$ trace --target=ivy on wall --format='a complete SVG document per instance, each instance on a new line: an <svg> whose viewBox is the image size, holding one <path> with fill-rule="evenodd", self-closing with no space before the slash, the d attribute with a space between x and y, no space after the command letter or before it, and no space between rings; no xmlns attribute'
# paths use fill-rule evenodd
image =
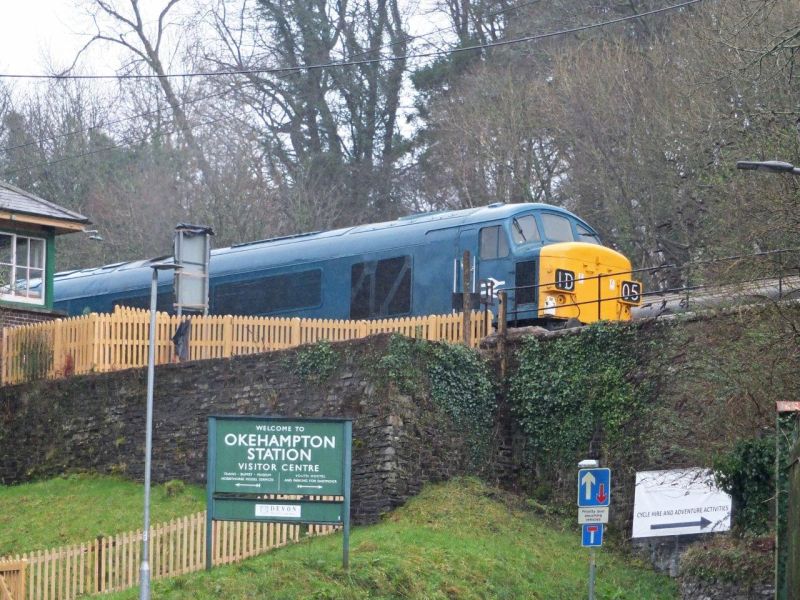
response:
<svg viewBox="0 0 800 600"><path fill-rule="evenodd" d="M544 342L532 337L524 341L518 353L519 368L510 379L509 398L511 409L525 438L527 450L538 466L546 465L546 470L552 471L586 457L592 443L615 444L630 444L630 438L624 435L627 426L639 416L644 403L629 375L635 371L635 331L631 326L600 323L585 328L580 335L567 335Z"/></svg>
<svg viewBox="0 0 800 600"><path fill-rule="evenodd" d="M333 375L339 365L339 355L328 340L322 340L317 343L301 347L296 353L293 367L293 371L304 380L314 383L318 383L323 382Z"/></svg>
<svg viewBox="0 0 800 600"><path fill-rule="evenodd" d="M454 344L421 342L399 335L393 335L386 351L378 363L377 376L380 383L395 385L401 393L413 395L427 392L435 405L442 409L465 434L469 435L475 462L484 459L489 448L490 435L494 426L494 417L496 406L495 387L488 365L477 352L463 346Z"/></svg>
<svg viewBox="0 0 800 600"><path fill-rule="evenodd" d="M774 434L761 437L740 440L726 453L717 457L714 463L714 473L717 484L724 491L731 495L733 503L733 521L736 529L740 532L763 534L769 530L773 515L775 487L775 450L776 446Z"/></svg>

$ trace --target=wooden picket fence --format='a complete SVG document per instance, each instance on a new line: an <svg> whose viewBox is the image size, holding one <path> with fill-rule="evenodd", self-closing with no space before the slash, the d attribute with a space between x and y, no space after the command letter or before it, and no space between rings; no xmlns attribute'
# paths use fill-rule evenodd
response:
<svg viewBox="0 0 800 600"><path fill-rule="evenodd" d="M0 600L68 600L91 594L124 590L138 585L143 535L140 530L97 539L91 542L0 559L0 590L4 579L10 593L0 592ZM206 569L206 514L204 510L191 516L152 526L150 530L149 562L152 580L171 577ZM286 523L263 523L214 521L212 532L212 562L214 566L233 563L300 540L302 525ZM338 530L336 526L308 525L306 535L325 535Z"/></svg>
<svg viewBox="0 0 800 600"><path fill-rule="evenodd" d="M2 350L2 384L7 384L93 372L104 372L147 366L150 314L148 310L118 307L112 314L93 314L16 327L3 329ZM455 314L376 320L341 320L232 316L192 316L188 360L219 358L283 349L324 340L339 341L356 339L379 333L394 332L413 338L460 343L464 340L463 314ZM156 330L156 365L174 362L174 347L171 340L182 318L158 312ZM491 326L492 314L475 311L470 316L470 343L475 348Z"/></svg>

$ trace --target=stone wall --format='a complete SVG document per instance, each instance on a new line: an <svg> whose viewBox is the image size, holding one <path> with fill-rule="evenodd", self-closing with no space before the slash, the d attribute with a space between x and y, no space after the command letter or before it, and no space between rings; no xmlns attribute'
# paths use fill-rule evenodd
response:
<svg viewBox="0 0 800 600"><path fill-rule="evenodd" d="M681 596L682 600L767 600L775 598L775 589L773 584L757 584L748 587L744 587L732 584L716 582L711 583L692 579L683 579L680 584Z"/></svg>
<svg viewBox="0 0 800 600"><path fill-rule="evenodd" d="M153 481L176 479L194 483L205 483L208 415L266 415L300 417L353 417L353 481L352 514L355 522L372 522L416 493L423 484L465 473L469 447L462 434L428 398L399 395L373 368L387 344L387 335L333 345L340 359L333 374L321 381L295 373L297 350L163 366L156 369L154 400ZM75 470L119 473L140 480L143 476L146 392L146 370L138 369L113 373L72 377L67 379L0 388L0 482L7 484Z"/></svg>
<svg viewBox="0 0 800 600"><path fill-rule="evenodd" d="M710 539L707 535L674 540L659 538L631 540L636 471L714 466L715 458L729 452L739 440L752 439L775 432L775 400L797 400L800 387L800 355L797 351L800 305L791 303L745 309L715 310L666 320L635 322L636 368L625 375L641 392L640 414L633 414L626 428L628 444L611 445L598 430L587 440L583 454L539 478L536 459L525 452L525 436L511 424L514 438L514 469L518 486L535 497L543 487L548 495L540 501L574 507L577 463L580 458L596 458L613 472L612 501L608 534L637 548L658 569L678 575L682 553L694 542ZM585 329L554 332L529 327L527 331L512 331L506 339L488 338L483 347L502 353L508 379L520 369L518 351L526 336L535 335L543 341L543 347L563 336L580 336ZM764 571L763 581L768 581L773 573Z"/></svg>

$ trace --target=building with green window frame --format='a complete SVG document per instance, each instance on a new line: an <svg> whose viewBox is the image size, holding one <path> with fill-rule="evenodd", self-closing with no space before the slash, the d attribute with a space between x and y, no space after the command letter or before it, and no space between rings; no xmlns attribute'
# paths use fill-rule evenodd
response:
<svg viewBox="0 0 800 600"><path fill-rule="evenodd" d="M58 235L83 231L89 220L84 216L57 205L0 180L0 327L10 326L51 319L60 315L53 312L53 280L55 264L56 239Z"/></svg>

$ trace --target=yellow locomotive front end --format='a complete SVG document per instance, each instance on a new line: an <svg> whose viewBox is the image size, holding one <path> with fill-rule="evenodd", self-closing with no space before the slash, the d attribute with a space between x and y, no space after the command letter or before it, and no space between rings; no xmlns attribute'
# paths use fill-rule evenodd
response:
<svg viewBox="0 0 800 600"><path fill-rule="evenodd" d="M631 319L631 307L640 304L643 290L642 284L633 278L631 263L625 256L609 248L594 244L579 242L565 242L542 246L540 253L538 297L538 318L545 320L557 320L576 319L585 324L601 320L618 320L626 321Z"/></svg>

